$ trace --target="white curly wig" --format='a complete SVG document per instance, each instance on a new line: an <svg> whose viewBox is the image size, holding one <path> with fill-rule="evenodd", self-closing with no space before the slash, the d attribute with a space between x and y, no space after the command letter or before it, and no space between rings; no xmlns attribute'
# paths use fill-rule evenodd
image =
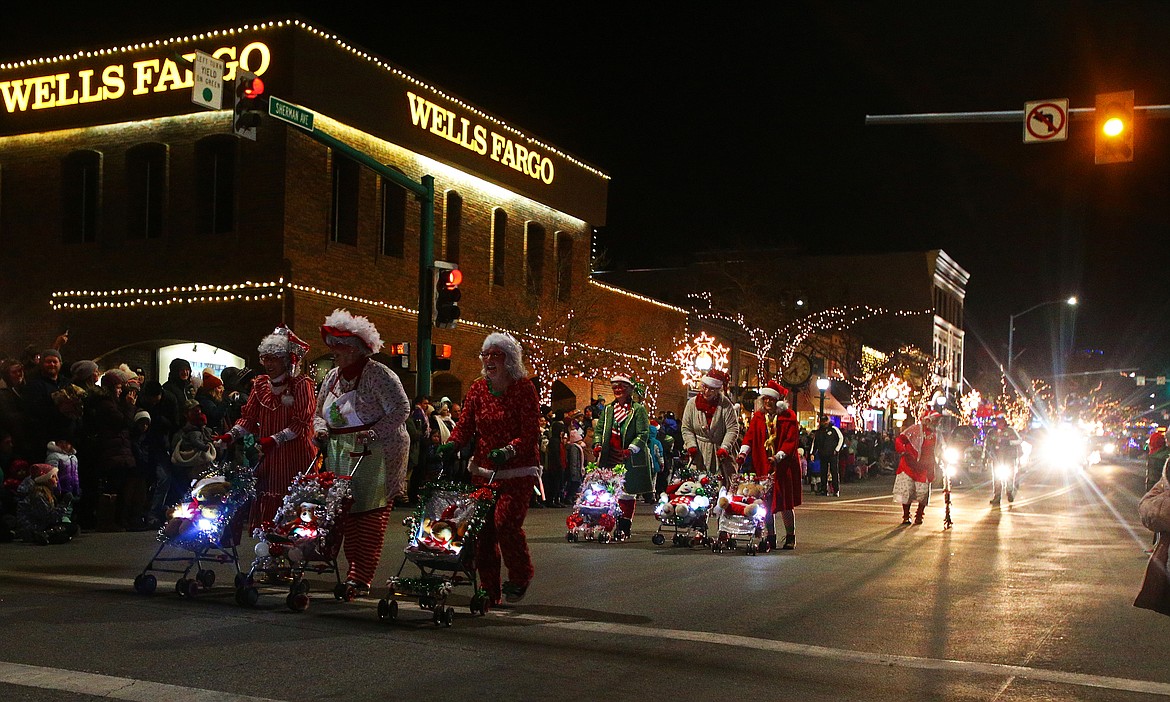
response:
<svg viewBox="0 0 1170 702"><path fill-rule="evenodd" d="M485 352L492 347L496 347L505 354L505 368L509 376L516 380L526 378L528 374L522 362L522 351L521 346L517 340L508 333L496 332L486 336L480 350Z"/></svg>
<svg viewBox="0 0 1170 702"><path fill-rule="evenodd" d="M352 345L360 349L367 355L377 354L384 346L379 333L373 324L367 317L354 315L345 309L335 309L325 320L321 328L322 339L327 343L344 343Z"/></svg>

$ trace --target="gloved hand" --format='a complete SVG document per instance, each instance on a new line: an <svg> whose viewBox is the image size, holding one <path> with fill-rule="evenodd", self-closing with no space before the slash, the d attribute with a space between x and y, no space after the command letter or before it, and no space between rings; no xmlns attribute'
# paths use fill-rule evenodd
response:
<svg viewBox="0 0 1170 702"><path fill-rule="evenodd" d="M737 464L742 465L745 463L746 457L746 453L739 453L735 456L735 460Z"/></svg>
<svg viewBox="0 0 1170 702"><path fill-rule="evenodd" d="M698 453L698 449L695 445L687 448L687 454L691 457L695 457Z"/></svg>
<svg viewBox="0 0 1170 702"><path fill-rule="evenodd" d="M775 455L775 460L779 461L785 459L787 454L783 451L777 451Z"/></svg>
<svg viewBox="0 0 1170 702"><path fill-rule="evenodd" d="M497 448L489 452L488 459L497 467L501 466L509 460L510 456L509 452L503 448Z"/></svg>
<svg viewBox="0 0 1170 702"><path fill-rule="evenodd" d="M630 450L626 449L615 451L613 453L615 458L619 461L624 462L628 460L631 454Z"/></svg>
<svg viewBox="0 0 1170 702"><path fill-rule="evenodd" d="M228 433L224 434L213 436L213 441L222 443L226 445L230 445L234 442L234 438L232 434Z"/></svg>
<svg viewBox="0 0 1170 702"><path fill-rule="evenodd" d="M593 448L593 453L595 458L599 457L603 448L599 445L595 445Z"/></svg>
<svg viewBox="0 0 1170 702"><path fill-rule="evenodd" d="M276 446L278 442L272 436L266 436L259 439L258 443L262 451L266 451Z"/></svg>
<svg viewBox="0 0 1170 702"><path fill-rule="evenodd" d="M729 452L724 448L718 448L716 454L717 458L721 459L725 459L729 457Z"/></svg>
<svg viewBox="0 0 1170 702"><path fill-rule="evenodd" d="M452 442L445 442L447 443L440 444L437 450L440 456L446 458L452 455L455 451L455 444Z"/></svg>

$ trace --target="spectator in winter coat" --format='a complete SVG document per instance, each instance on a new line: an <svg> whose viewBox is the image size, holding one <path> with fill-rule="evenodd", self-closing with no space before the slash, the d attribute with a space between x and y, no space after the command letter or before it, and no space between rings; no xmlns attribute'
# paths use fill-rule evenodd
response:
<svg viewBox="0 0 1170 702"><path fill-rule="evenodd" d="M147 412L150 418L145 439L149 452L151 466L152 494L146 522L148 526L156 528L162 525L165 516L164 511L166 507L181 498L180 494L187 484L172 480L171 449L171 438L178 428L173 422L171 411L167 403L167 396L158 382L153 380L145 382L139 398L139 409Z"/></svg>
<svg viewBox="0 0 1170 702"><path fill-rule="evenodd" d="M74 499L81 495L78 466L77 453L67 437L62 437L47 443L46 463L56 468L58 472L55 477L57 492L62 494L66 493L71 494Z"/></svg>
<svg viewBox="0 0 1170 702"><path fill-rule="evenodd" d="M66 436L73 440L77 432L77 419L63 413L52 395L71 385L67 379L61 376L61 353L55 349L47 349L40 354L40 360L36 377L26 377L26 391L25 395L29 433L36 452L32 460L40 461L43 457L43 450L52 436L57 437Z"/></svg>
<svg viewBox="0 0 1170 702"><path fill-rule="evenodd" d="M569 505L574 504L580 489L584 474L586 445L582 432L576 428L569 432L566 447L565 485L564 494L564 502Z"/></svg>
<svg viewBox="0 0 1170 702"><path fill-rule="evenodd" d="M165 396L169 401L167 408L173 413L170 418L172 426L179 427L183 426L186 420L186 413L185 408L189 400L194 400L195 389L191 379L192 369L189 362L181 358L176 358L170 362L168 379L162 386Z"/></svg>
<svg viewBox="0 0 1170 702"><path fill-rule="evenodd" d="M70 519L72 498L71 494L58 495L58 469L47 464L37 464L32 467L31 474L23 481L18 491L19 502L18 513L18 534L26 541L43 545L68 543L79 529Z"/></svg>

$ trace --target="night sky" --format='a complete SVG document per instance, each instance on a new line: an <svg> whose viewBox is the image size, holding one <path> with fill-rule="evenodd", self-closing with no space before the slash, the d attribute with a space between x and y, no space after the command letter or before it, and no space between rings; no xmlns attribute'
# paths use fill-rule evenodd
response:
<svg viewBox="0 0 1170 702"><path fill-rule="evenodd" d="M1170 371L1170 288L1162 275L1170 227L1170 120L1138 122L1134 163L1095 167L1090 122L1073 122L1065 143L1023 145L1021 123L949 125L864 126L864 115L1021 109L1027 100L1068 97L1072 107L1091 107L1097 92L1134 89L1138 105L1170 104L1170 6L1153 3L1005 3L972 9L910 10L910 3L773 3L774 7L682 3L566 4L526 4L382 3L384 10L354 10L352 3L253 3L187 3L180 9L159 9L157 4L52 3L9 11L0 26L0 60L27 58L300 15L592 163L611 175L609 219L598 240L616 266L642 267L678 263L696 252L738 247L805 249L814 252L944 249L972 274L967 300L968 376L1006 353L1009 314L1075 293L1083 301L1073 315L1054 304L1017 319L1019 365L1038 375L1066 369L1137 367L1151 375ZM1097 349L1090 366L1075 351Z"/></svg>

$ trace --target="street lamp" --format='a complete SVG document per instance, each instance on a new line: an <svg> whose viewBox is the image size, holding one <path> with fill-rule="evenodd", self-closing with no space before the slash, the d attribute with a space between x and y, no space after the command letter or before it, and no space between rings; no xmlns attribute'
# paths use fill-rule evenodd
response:
<svg viewBox="0 0 1170 702"><path fill-rule="evenodd" d="M885 394L888 401L886 418L887 420L887 430L891 440L895 437L893 418L895 401L900 395L899 389L891 385L886 390Z"/></svg>
<svg viewBox="0 0 1170 702"><path fill-rule="evenodd" d="M1078 300L1076 296L1072 296L1063 300L1052 300L1039 303L1020 312L1010 315L1009 328L1009 337L1006 376L1010 382L1012 378L1013 355L1014 337L1014 322L1016 318L1041 307L1056 304L1068 304L1070 307L1078 305Z"/></svg>
<svg viewBox="0 0 1170 702"><path fill-rule="evenodd" d="M820 409L818 417L818 422L819 424L820 418L824 416L825 398L826 391L830 388L830 379L821 377L817 379L816 386L819 392Z"/></svg>

